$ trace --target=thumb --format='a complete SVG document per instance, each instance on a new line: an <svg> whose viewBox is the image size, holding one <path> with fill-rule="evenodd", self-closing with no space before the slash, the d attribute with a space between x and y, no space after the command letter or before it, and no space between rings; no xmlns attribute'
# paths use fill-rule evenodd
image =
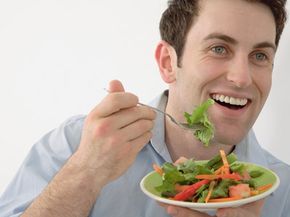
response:
<svg viewBox="0 0 290 217"><path fill-rule="evenodd" d="M113 80L109 82L109 85L108 90L110 93L115 92L124 92L125 90L122 83L118 80Z"/></svg>

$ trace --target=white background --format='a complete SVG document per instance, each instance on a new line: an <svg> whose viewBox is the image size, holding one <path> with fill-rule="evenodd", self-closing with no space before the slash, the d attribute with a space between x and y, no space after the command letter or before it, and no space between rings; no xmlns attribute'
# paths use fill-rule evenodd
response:
<svg viewBox="0 0 290 217"><path fill-rule="evenodd" d="M144 1L128 0L117 1L95 0L41 0L0 0L0 131L0 194L12 178L31 147L44 133L56 127L67 118L76 114L86 114L105 94L104 90L109 80L117 78L123 82L128 90L137 94L141 101L147 102L167 86L160 79L158 70L154 60L154 50L159 38L158 26L161 13L166 5L166 0L148 0ZM289 134L290 110L289 84L290 78L290 27L288 22L277 55L273 77L273 88L268 101L255 126L258 137L262 145L276 156L290 164L290 160L287 156L290 150L287 138Z"/></svg>

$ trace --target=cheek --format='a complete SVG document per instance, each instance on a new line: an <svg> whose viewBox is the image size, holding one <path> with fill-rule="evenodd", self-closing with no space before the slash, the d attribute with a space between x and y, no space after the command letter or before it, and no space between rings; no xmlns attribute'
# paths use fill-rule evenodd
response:
<svg viewBox="0 0 290 217"><path fill-rule="evenodd" d="M257 88L258 88L261 95L263 99L264 102L267 98L271 89L272 83L272 76L269 72L269 74L265 74L260 76L256 76L255 81Z"/></svg>
<svg viewBox="0 0 290 217"><path fill-rule="evenodd" d="M201 64L196 65L195 72L196 72L194 76L195 76L195 79L199 81L201 83L205 83L207 82L215 79L222 75L225 69L225 64L221 64L220 62L210 61L207 61L203 62L199 63Z"/></svg>

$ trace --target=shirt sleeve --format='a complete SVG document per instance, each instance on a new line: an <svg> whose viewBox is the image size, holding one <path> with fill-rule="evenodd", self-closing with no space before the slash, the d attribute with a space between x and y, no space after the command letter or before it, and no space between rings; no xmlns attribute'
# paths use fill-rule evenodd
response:
<svg viewBox="0 0 290 217"><path fill-rule="evenodd" d="M13 179L0 198L0 217L13 217L20 216L30 204L42 191L77 148L80 141L81 133L84 117L78 116L65 121L62 125L43 136L37 143L33 145L30 151Z"/></svg>

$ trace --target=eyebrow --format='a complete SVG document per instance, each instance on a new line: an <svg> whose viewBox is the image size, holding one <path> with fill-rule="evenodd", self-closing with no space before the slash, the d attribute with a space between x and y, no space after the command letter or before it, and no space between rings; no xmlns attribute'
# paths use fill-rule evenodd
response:
<svg viewBox="0 0 290 217"><path fill-rule="evenodd" d="M204 38L204 42L205 41L213 39L219 39L224 41L235 45L238 44L238 41L235 39L227 35L219 33L212 33L210 34ZM255 45L254 46L253 48L272 48L275 52L277 49L276 45L270 42L265 42L267 41L263 42L262 42Z"/></svg>
<svg viewBox="0 0 290 217"><path fill-rule="evenodd" d="M277 47L275 44L269 42L262 42L257 44L253 47L256 49L257 48L272 48L276 53Z"/></svg>
<svg viewBox="0 0 290 217"><path fill-rule="evenodd" d="M231 37L224 34L218 33L213 33L209 34L206 38L205 36L204 41L210 40L213 39L218 39L228 42L232 44L237 44L238 42L238 41Z"/></svg>

